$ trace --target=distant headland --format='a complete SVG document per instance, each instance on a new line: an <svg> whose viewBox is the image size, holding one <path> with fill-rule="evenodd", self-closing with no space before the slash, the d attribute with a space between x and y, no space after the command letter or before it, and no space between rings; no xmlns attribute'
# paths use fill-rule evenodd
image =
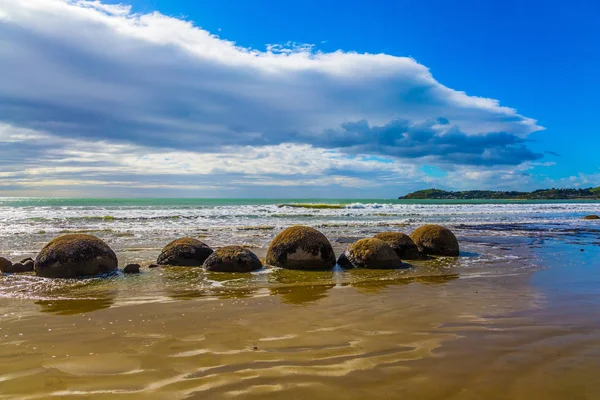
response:
<svg viewBox="0 0 600 400"><path fill-rule="evenodd" d="M399 199L430 199L449 200L453 199L464 200L486 200L495 199L499 200L504 199L527 200L574 200L578 199L593 200L600 200L600 187L581 189L543 189L530 192L508 191L474 190L464 191L448 191L437 189L428 189L416 191L405 196L400 196Z"/></svg>

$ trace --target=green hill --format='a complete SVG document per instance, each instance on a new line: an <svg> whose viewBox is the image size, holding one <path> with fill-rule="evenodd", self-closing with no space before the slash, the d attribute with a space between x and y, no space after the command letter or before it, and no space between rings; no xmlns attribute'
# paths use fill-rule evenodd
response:
<svg viewBox="0 0 600 400"><path fill-rule="evenodd" d="M534 200L557 200L580 199L600 199L600 187L595 188L577 189L543 189L530 192L508 191L472 190L468 191L448 191L437 189L428 189L416 191L405 196L398 197L400 199L461 199L465 200L476 199L486 200L491 199L511 199Z"/></svg>

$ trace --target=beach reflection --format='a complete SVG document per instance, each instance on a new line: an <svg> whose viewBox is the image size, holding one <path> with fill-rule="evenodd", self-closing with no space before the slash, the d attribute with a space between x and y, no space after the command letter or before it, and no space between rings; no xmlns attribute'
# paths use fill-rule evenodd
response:
<svg viewBox="0 0 600 400"><path fill-rule="evenodd" d="M283 303L295 305L306 305L327 297L329 291L336 286L333 284L318 284L316 285L305 285L283 286L271 288L269 290L271 295L276 295L281 297Z"/></svg>
<svg viewBox="0 0 600 400"><path fill-rule="evenodd" d="M58 315L71 315L88 313L99 310L111 307L114 303L114 296L106 295L105 297L91 298L69 299L43 300L36 301L35 304L40 307L40 312Z"/></svg>

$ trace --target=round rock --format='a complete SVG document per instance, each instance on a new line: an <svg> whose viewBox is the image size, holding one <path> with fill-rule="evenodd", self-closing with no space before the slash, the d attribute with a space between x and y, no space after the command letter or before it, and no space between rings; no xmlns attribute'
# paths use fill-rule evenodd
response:
<svg viewBox="0 0 600 400"><path fill-rule="evenodd" d="M10 269L12 266L13 265L11 261L3 257L0 257L0 272L1 272L5 273L10 271Z"/></svg>
<svg viewBox="0 0 600 400"><path fill-rule="evenodd" d="M214 251L206 244L194 238L182 238L173 241L164 247L157 260L157 265L186 266L201 266L204 262Z"/></svg>
<svg viewBox="0 0 600 400"><path fill-rule="evenodd" d="M140 268L141 268L139 264L127 264L123 269L123 273L126 274L136 274L140 273Z"/></svg>
<svg viewBox="0 0 600 400"><path fill-rule="evenodd" d="M346 268L350 266L358 268L383 269L397 268L402 266L402 261L393 248L386 242L380 239L374 238L366 238L358 241L350 245L344 253L344 258L340 257L339 264L344 263Z"/></svg>
<svg viewBox="0 0 600 400"><path fill-rule="evenodd" d="M414 242L409 235L399 232L383 232L373 236L376 238L382 240L386 242L394 249L398 256L402 259L415 260L423 258L417 246Z"/></svg>
<svg viewBox="0 0 600 400"><path fill-rule="evenodd" d="M290 227L278 234L271 243L267 251L266 262L269 265L290 269L330 269L334 267L336 262L333 249L327 238L320 232L312 228L298 225Z"/></svg>
<svg viewBox="0 0 600 400"><path fill-rule="evenodd" d="M205 261L203 265L204 268L209 271L220 272L250 272L262 268L262 264L258 257L251 251L240 246L225 246L213 252Z"/></svg>
<svg viewBox="0 0 600 400"><path fill-rule="evenodd" d="M47 244L36 257L34 268L37 276L56 278L72 278L77 277L92 276L115 271L118 266L117 257L107 244L98 238L87 234L71 234L58 237Z"/></svg>
<svg viewBox="0 0 600 400"><path fill-rule="evenodd" d="M448 229L439 225L425 225L416 229L410 236L421 252L428 255L449 256L459 256L459 244L454 234Z"/></svg>

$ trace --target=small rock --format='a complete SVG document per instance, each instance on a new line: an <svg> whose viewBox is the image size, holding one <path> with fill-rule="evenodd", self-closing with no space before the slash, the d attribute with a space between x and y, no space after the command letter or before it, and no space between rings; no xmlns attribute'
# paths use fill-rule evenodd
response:
<svg viewBox="0 0 600 400"><path fill-rule="evenodd" d="M3 272L8 272L7 270L11 268L12 266L12 262L6 258L0 257L0 271Z"/></svg>
<svg viewBox="0 0 600 400"><path fill-rule="evenodd" d="M125 266L123 270L123 273L128 274L135 274L140 273L140 265L138 264L129 264Z"/></svg>
<svg viewBox="0 0 600 400"><path fill-rule="evenodd" d="M33 271L33 266L31 263L27 265L26 265L19 262L13 264L8 268L6 269L2 272L9 273L20 273Z"/></svg>
<svg viewBox="0 0 600 400"><path fill-rule="evenodd" d="M355 267L351 264L351 263L346 256L345 252L343 252L338 258L337 263L341 268L346 269L350 269Z"/></svg>
<svg viewBox="0 0 600 400"><path fill-rule="evenodd" d="M24 264L29 261L35 262L34 261L31 257L29 257L24 259L23 259L19 262L23 264Z"/></svg>
<svg viewBox="0 0 600 400"><path fill-rule="evenodd" d="M23 266L25 270L24 272L27 272L34 271L34 261L30 258L24 262L22 261L20 262Z"/></svg>
<svg viewBox="0 0 600 400"><path fill-rule="evenodd" d="M588 215L584 217L584 219L589 220L596 220L600 219L600 216L596 215Z"/></svg>
<svg viewBox="0 0 600 400"><path fill-rule="evenodd" d="M149 270L150 269L157 268L160 266L156 264L152 264L148 265Z"/></svg>

